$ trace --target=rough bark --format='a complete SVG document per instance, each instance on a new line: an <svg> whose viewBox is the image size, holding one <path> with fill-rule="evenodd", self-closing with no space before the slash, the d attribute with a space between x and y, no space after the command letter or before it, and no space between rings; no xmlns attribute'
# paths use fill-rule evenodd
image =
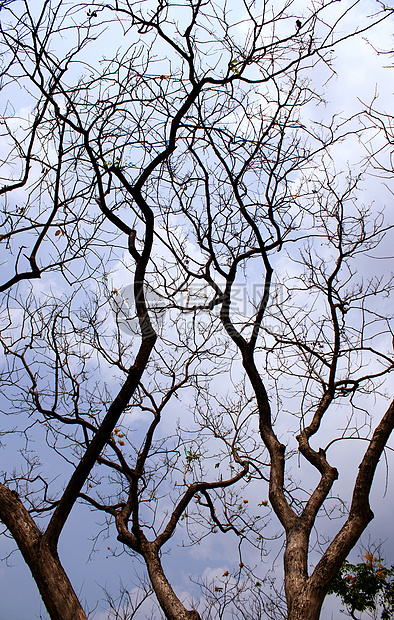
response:
<svg viewBox="0 0 394 620"><path fill-rule="evenodd" d="M151 543L147 543L142 546L142 553L145 560L151 582L160 605L165 614L167 620L201 620L200 616L196 610L187 610L183 604L175 594L164 573L156 547Z"/></svg>
<svg viewBox="0 0 394 620"><path fill-rule="evenodd" d="M0 484L0 518L7 527L15 540L29 568L36 583L46 608L52 620L86 620L86 616L56 553L50 550L42 534L27 510L23 505L17 493Z"/></svg>
<svg viewBox="0 0 394 620"><path fill-rule="evenodd" d="M298 597L294 599L293 603L289 611L288 620L319 620L322 606L324 599L324 595L319 595L315 592L311 592L309 588L304 588L300 593Z"/></svg>

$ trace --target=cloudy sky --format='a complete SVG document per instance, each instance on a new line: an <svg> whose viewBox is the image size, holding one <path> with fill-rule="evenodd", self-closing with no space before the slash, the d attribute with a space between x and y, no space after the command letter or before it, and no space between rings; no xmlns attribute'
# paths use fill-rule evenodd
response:
<svg viewBox="0 0 394 620"><path fill-rule="evenodd" d="M335 76L323 67L310 76L317 88L325 88L326 105L308 108L309 120L325 122L334 114L347 120L377 95L376 106L379 110L389 112L393 105L391 56L376 53L381 49L391 49L393 42L394 18L389 18L366 36L344 41L335 51ZM119 556L121 549L117 543L114 529L110 530L109 538L101 537L96 547L92 541L92 525L98 519L84 508L75 507L60 541L60 556L76 591L91 610L98 603L92 618L99 620L106 618L104 588L116 596L120 575L126 585L133 579L133 571L141 571L141 562L125 554ZM178 593L187 597L196 592L189 579L188 571L209 581L236 567L239 560L233 538L229 536L218 536L204 539L199 545L186 550L181 547L184 533L180 532L174 539L170 554L163 560L170 580ZM10 539L0 537L0 556L5 557L12 552L0 565L0 616L6 620L23 620L48 617L28 570ZM387 452L387 462L380 463L371 497L371 505L376 517L363 538L364 542L381 540L387 564L394 563L394 540L392 536L392 508L393 482L386 478L386 465L394 465L391 453ZM332 152L337 171L357 165L364 153L357 141L353 140L334 148ZM377 178L371 178L363 186L365 203L374 202L378 211L385 205L390 209L392 196L389 187ZM347 461L342 469L337 487L348 497L363 446L352 445L347 454ZM355 23L375 11L378 2L366 1L361 3L348 19ZM339 604L335 598L329 598L325 604L322 615L323 620L337 619ZM27 118L29 114L29 103L18 99L13 101L16 118ZM0 454L6 464L17 447L14 439ZM388 239L384 247L388 271L392 269L392 244ZM114 266L111 276L115 285L122 281L122 262ZM51 455L42 446L42 459L52 467ZM332 460L344 458L334 446L329 454ZM259 561L255 551L250 550L247 560L252 564ZM107 34L108 51L102 49L102 53L111 54L114 43ZM257 505L263 498L250 494L249 503ZM375 404L378 417L382 412L382 401L378 399ZM387 391L394 393L394 381L388 381ZM35 8L41 6L40 0L32 0L29 4ZM280 578L281 567L278 561L273 568ZM54 476L62 461L53 461ZM357 561L360 552L356 548L351 558ZM0 143L0 156L7 146ZM337 531L337 521L332 524L332 532ZM304 474L294 470L295 479ZM273 565L270 558L264 571ZM47 282L40 282L38 286L47 287Z"/></svg>

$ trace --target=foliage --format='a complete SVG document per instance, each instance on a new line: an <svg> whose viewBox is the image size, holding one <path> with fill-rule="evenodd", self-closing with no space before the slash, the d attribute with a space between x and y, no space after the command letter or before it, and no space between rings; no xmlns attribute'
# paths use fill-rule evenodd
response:
<svg viewBox="0 0 394 620"><path fill-rule="evenodd" d="M350 616L354 618L354 612L375 611L378 605L382 606L381 616L381 620L389 620L394 612L393 600L394 574L394 567L388 568L384 566L381 559L374 556L372 552L368 552L363 556L366 560L355 565L345 561L330 588L329 593L337 595L341 597L342 601L348 609Z"/></svg>

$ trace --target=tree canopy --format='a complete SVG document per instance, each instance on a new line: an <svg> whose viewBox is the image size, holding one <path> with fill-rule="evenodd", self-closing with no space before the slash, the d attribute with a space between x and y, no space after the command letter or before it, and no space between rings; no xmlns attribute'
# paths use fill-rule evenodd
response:
<svg viewBox="0 0 394 620"><path fill-rule="evenodd" d="M376 556L371 552L367 552L364 556L364 561L354 565L347 561L344 562L339 572L331 585L330 592L340 596L347 609L349 616L356 619L355 612L374 611L381 605L381 611L379 615L382 620L389 620L393 614L393 566L390 569L383 565L382 559Z"/></svg>
<svg viewBox="0 0 394 620"><path fill-rule="evenodd" d="M368 178L379 187L390 187L391 119L374 100L361 105L357 115L317 114L325 107L324 83L335 76L335 52L349 40L358 41L393 17L393 9L378 2L371 13L369 2L270 2L146 1L116 0L107 2L2 0L1 5L2 83L1 138L1 368L4 459L0 487L0 518L29 567L51 619L82 620L89 615L59 557L59 540L75 505L101 522L90 534L100 546L102 527L132 558L139 556L147 574L132 593L126 583L118 604L110 591L108 617L164 617L168 620L285 617L290 620L319 619L322 604L346 558L373 517L369 496L377 466L385 452L394 423L394 404L389 376L393 369L392 275L387 270L392 224L380 195L374 200L365 189ZM235 565L212 583L194 576L190 548L223 535L234 547ZM195 600L179 593L168 577L166 552L174 541L184 546L185 566L201 589ZM283 560L283 591L272 592L264 560L271 550ZM352 491L337 485L341 469L352 476ZM154 594L157 611L146 612L145 602ZM345 158L357 145L356 161Z"/></svg>

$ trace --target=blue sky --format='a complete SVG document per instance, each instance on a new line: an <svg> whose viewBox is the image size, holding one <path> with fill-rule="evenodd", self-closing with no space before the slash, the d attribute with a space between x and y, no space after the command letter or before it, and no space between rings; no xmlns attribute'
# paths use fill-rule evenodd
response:
<svg viewBox="0 0 394 620"><path fill-rule="evenodd" d="M317 88L324 87L327 105L309 106L304 114L308 114L308 121L325 121L334 114L346 119L359 111L363 101L367 105L378 91L377 107L384 112L392 109L392 78L391 57L375 53L377 47L389 48L392 44L393 17L368 35L369 41L364 38L347 40L336 49L334 62L335 76L323 68L313 72L310 77ZM141 571L141 563L125 554L117 557L121 550L113 528L99 537L95 548L91 537L98 517L85 507L75 507L62 535L60 546L60 556L76 590L91 609L97 607L91 617L97 620L106 619L106 607L103 586L116 595L120 575L125 584L134 571ZM188 576L214 578L227 570L233 572L237 569L238 557L234 540L229 536L212 537L189 549L181 548L184 531L180 530L168 546L172 549L164 559L170 580L178 592L187 595L196 595L196 591ZM34 583L17 550L0 567L0 607L3 620L22 620L47 617ZM394 542L391 535L392 517L390 508L392 493L392 482L389 477L386 489L386 463L382 461L377 472L371 503L375 518L363 539L382 540L386 563L394 562ZM363 442L353 441L344 456L339 450L339 443L331 449L330 456L338 465L341 473L336 488L340 488L349 501L351 486L357 467ZM356 168L365 152L355 139L333 148L332 154L338 171L348 166ZM363 186L363 200L367 203L373 201L378 211L386 203L389 208L392 197L390 187L385 186L380 179L370 178ZM44 468L50 470L54 480L63 473L63 461L55 458L44 446L36 445ZM117 286L124 278L123 256L119 251L111 265L111 282ZM63 283L56 277L49 275L37 284L37 290L46 295L50 289L62 292ZM27 118L31 102L26 94L26 102L17 97L13 88L15 117ZM322 620L332 620L338 612L338 600L328 599L322 612ZM16 443L13 439L0 453L1 460L8 466L16 450ZM295 461L292 474L308 488L310 474L307 469L298 469ZM359 20L375 10L376 2L362 2L357 10ZM101 43L101 53L110 56L117 43L108 32L104 38L108 49ZM0 540L0 556L5 557L13 548L13 542L3 536ZM131 414L125 421L138 432L144 418ZM255 488L249 490L248 500L252 506L264 499ZM370 399L367 406L381 415L384 401ZM245 547L245 556L251 564L259 562L257 551ZM176 417L181 416L182 404L172 405L171 414ZM339 521L333 521L331 525L326 525L326 533L337 531ZM391 243L389 239L385 243L385 256L390 257ZM107 376L109 386L114 387L117 380L115 376ZM388 380L387 394L393 394L393 380ZM272 567L271 555L263 567L263 571ZM275 571L280 579L281 565L276 562ZM387 451L387 463L392 466L392 453ZM35 0L29 4L35 9L42 4ZM387 258L387 270L392 269L392 259ZM168 433L173 431L173 418L168 424ZM5 152L5 144L0 142L0 155ZM356 548L351 557L356 561L359 553ZM19 190L18 200L24 200L23 190ZM374 272L369 262L371 273L365 273L366 277ZM359 267L366 268L361 258ZM283 266L278 258L278 270ZM114 319L108 316L108 325ZM67 46L68 40L60 44ZM351 19L357 21L353 13Z"/></svg>

